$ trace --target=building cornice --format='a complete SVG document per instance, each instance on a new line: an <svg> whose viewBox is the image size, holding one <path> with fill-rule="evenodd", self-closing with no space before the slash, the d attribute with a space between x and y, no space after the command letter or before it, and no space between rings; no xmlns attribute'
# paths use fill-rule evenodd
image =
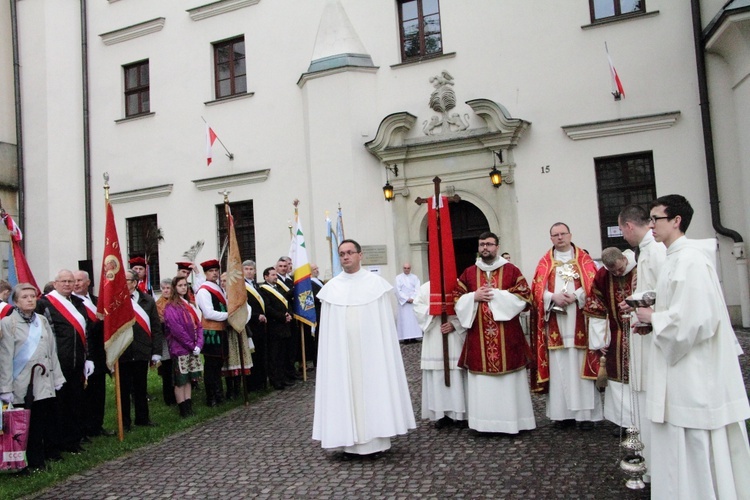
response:
<svg viewBox="0 0 750 500"><path fill-rule="evenodd" d="M129 40L156 32L160 31L164 28L165 20L164 16L154 19L105 33L99 35L105 45L111 45Z"/></svg>
<svg viewBox="0 0 750 500"><path fill-rule="evenodd" d="M197 21L212 17L243 8L258 4L261 0L219 0L219 1L186 10L192 20Z"/></svg>
<svg viewBox="0 0 750 500"><path fill-rule="evenodd" d="M259 183L266 181L270 173L270 169L266 169L235 174L192 180L198 190L202 191L206 191L250 184Z"/></svg>
<svg viewBox="0 0 750 500"><path fill-rule="evenodd" d="M656 114L639 116L578 124L566 125L561 127L571 140L580 140L612 136L669 128L675 124L681 112L679 111L673 111Z"/></svg>
<svg viewBox="0 0 750 500"><path fill-rule="evenodd" d="M169 196L173 189L173 184L162 185L114 193L110 193L109 198L110 202L114 204L125 203Z"/></svg>

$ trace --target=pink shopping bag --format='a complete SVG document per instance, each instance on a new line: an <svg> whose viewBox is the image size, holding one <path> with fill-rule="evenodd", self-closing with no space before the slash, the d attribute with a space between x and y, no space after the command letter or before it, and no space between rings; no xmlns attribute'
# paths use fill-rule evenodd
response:
<svg viewBox="0 0 750 500"><path fill-rule="evenodd" d="M11 470L22 469L27 466L26 455L30 418L30 410L24 409L11 409L2 412L2 435L0 435L0 450L1 454L0 466L0 470Z"/></svg>

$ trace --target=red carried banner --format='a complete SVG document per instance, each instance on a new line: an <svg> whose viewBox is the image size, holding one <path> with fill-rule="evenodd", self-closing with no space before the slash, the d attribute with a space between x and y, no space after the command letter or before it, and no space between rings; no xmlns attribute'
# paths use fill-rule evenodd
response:
<svg viewBox="0 0 750 500"><path fill-rule="evenodd" d="M457 277L450 216L447 197L440 196L439 205L435 201L434 195L428 203L428 224L430 291L430 302L429 311L430 315L439 316L443 311L450 315L455 314L454 309L453 293L457 283Z"/></svg>
<svg viewBox="0 0 750 500"><path fill-rule="evenodd" d="M104 336L107 366L112 371L119 357L131 343L133 338L132 326L135 321L135 314L126 282L125 272L111 204L106 200L106 215L105 238L102 268L100 279L99 297L97 307L97 314L104 319Z"/></svg>

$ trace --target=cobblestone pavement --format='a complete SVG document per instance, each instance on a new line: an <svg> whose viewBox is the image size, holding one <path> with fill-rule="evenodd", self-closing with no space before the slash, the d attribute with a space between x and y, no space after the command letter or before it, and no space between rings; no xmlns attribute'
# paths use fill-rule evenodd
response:
<svg viewBox="0 0 750 500"><path fill-rule="evenodd" d="M538 429L517 436L483 435L467 429L450 428L438 430L425 421L418 421L418 429L392 440L393 448L376 460L362 459L342 461L339 455L325 452L311 438L314 392L314 381L307 381L285 391L274 393L248 407L239 408L213 420L74 477L40 494L36 498L111 499L150 498L466 498L602 498L635 499L648 498L649 490L631 491L624 486L624 477L619 468L620 450L611 423L600 423L591 431L556 428L544 417L543 397L533 396ZM420 343L402 346L414 407L419 417L421 405L421 379L419 369ZM744 330L737 334L746 353L750 351L750 331ZM741 358L746 385L750 371L747 355Z"/></svg>

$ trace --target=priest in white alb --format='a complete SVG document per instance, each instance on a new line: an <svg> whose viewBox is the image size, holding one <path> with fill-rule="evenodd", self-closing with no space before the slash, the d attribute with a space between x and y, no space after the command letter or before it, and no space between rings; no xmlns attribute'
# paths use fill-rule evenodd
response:
<svg viewBox="0 0 750 500"><path fill-rule="evenodd" d="M498 255L499 238L493 233L484 231L479 237L478 248L479 258L458 277L458 284L454 292L456 316L468 332L458 364L468 371L468 404L469 428L482 432L514 434L536 428L526 368L531 361L531 352L523 333L519 318L520 313L531 303L531 291L526 280L517 267Z"/></svg>
<svg viewBox="0 0 750 500"><path fill-rule="evenodd" d="M443 323L439 314L434 315L430 313L430 280L421 286L419 293L414 302L414 313L424 333L420 365L422 372L422 402L421 417L435 423L436 429L467 420L466 385L466 371L458 366L458 361L466 336L466 329L462 326L454 314L446 316L447 321ZM447 339L450 387L445 385L445 378L443 340L444 335ZM452 296L447 297L452 301Z"/></svg>
<svg viewBox="0 0 750 500"><path fill-rule="evenodd" d="M390 449L392 437L405 434L416 425L394 321L390 295L392 287L387 281L361 267L362 252L360 244L352 240L344 240L337 248L344 272L331 279L317 295L322 304L321 310L316 380L315 408L312 438L321 442L323 448L332 451L343 451L346 455L370 455Z"/></svg>
<svg viewBox="0 0 750 500"><path fill-rule="evenodd" d="M745 420L750 418L750 406L738 358L742 352L732 327L713 259L695 240L688 240L684 235L692 219L693 209L682 195L667 195L651 203L651 226L655 240L664 243L667 248L667 257L656 284L656 302L654 307L637 307L636 314L641 322L651 322L653 329L647 393L647 415L651 422L651 498L705 499L712 498L726 499L747 498L750 494L750 448Z"/></svg>
<svg viewBox="0 0 750 500"><path fill-rule="evenodd" d="M420 281L418 277L411 273L411 264L407 262L403 264L403 273L396 276L395 283L395 289L396 295L399 305L397 320L397 327L398 337L400 341L412 341L422 338L422 330L419 325L414 314L413 303L419 292L420 285Z"/></svg>

